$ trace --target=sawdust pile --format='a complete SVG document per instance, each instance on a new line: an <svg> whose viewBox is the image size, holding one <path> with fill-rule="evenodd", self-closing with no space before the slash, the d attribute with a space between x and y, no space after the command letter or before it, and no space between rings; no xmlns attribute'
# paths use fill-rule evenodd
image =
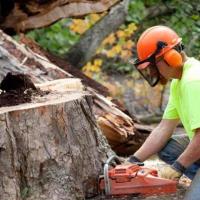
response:
<svg viewBox="0 0 200 200"><path fill-rule="evenodd" d="M39 89L35 87L35 86L28 75L22 74L16 74L8 73L4 78L1 83L0 86L0 107L7 106L12 106L24 103L31 102L33 96L43 96L45 93Z"/></svg>

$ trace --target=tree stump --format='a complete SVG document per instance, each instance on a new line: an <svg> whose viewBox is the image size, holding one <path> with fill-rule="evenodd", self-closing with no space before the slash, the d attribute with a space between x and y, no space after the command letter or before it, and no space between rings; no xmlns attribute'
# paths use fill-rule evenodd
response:
<svg viewBox="0 0 200 200"><path fill-rule="evenodd" d="M109 153L112 153L105 139L102 135L95 121L91 107L91 96L86 92L80 90L75 91L63 89L62 85L66 84L65 80L60 80L53 84L40 85L41 89L48 88L49 93L41 97L33 97L32 102L14 106L4 107L0 108L0 197L1 200L20 200L24 199L31 200L67 200L84 199L86 196L97 193L97 179L101 172L103 163Z"/></svg>
<svg viewBox="0 0 200 200"><path fill-rule="evenodd" d="M0 82L3 78L8 72L24 74L25 73L29 75L31 79L35 84L48 82L53 80L56 81L64 78L74 77L68 71L64 71L62 68L68 69L67 64L64 60L54 56L43 50L34 43L33 45L30 40L25 42L26 46L20 44L15 41L9 36L0 31L0 64L1 68L0 75ZM94 97L94 102L93 107L95 116L98 123L101 128L102 133L106 136L113 150L119 155L125 155L125 156L133 154L142 144L148 135L149 131L146 127L142 127L142 125L138 128L135 127L135 121L125 113L121 109L118 105L110 101L110 98L106 98L101 95L105 91L103 87L95 87L94 86L95 90L89 86L94 85L94 82L90 82L90 84L85 84L85 79L83 75L80 81L84 81L82 86ZM67 85L72 84L71 79ZM75 87L74 90L78 90L78 87ZM78 77L81 78L80 73ZM71 72L73 70L68 70ZM28 47L31 46L31 49Z"/></svg>

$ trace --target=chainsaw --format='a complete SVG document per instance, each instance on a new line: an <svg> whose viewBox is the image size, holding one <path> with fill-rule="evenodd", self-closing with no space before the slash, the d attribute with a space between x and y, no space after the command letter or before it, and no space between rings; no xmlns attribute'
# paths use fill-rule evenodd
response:
<svg viewBox="0 0 200 200"><path fill-rule="evenodd" d="M120 159L114 155L109 158L106 162L104 166L104 174L99 177L99 193L105 193L105 195L113 196L124 195L142 195L146 196L166 194L175 193L177 189L177 181L170 180L158 177L158 172L157 170L145 167L143 163L131 164L121 164ZM114 160L117 165L110 167Z"/></svg>

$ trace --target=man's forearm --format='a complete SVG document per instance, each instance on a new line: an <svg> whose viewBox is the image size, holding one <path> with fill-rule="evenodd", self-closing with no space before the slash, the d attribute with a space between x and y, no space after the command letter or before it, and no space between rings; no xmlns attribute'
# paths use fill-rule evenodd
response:
<svg viewBox="0 0 200 200"><path fill-rule="evenodd" d="M135 156L142 162L147 159L154 154L161 150L164 146L168 140L171 136L176 125L174 125L178 123L177 122L172 125L172 128L169 128L167 125L168 122L165 122L164 125L162 123L154 129L147 139L146 140L142 146L134 155ZM170 125L171 127L171 124Z"/></svg>
<svg viewBox="0 0 200 200"><path fill-rule="evenodd" d="M200 140L200 132L199 128L196 132L195 136L193 138L185 150L179 157L177 160L179 162L185 167L187 168L188 167L193 163L199 159L200 159L200 146L199 148Z"/></svg>
<svg viewBox="0 0 200 200"><path fill-rule="evenodd" d="M169 136L167 132L165 133L167 134L161 134L158 128L157 128L152 131L152 132L141 147L134 155L138 158L143 162L144 161L154 154L158 152L158 151L162 149L162 148L166 143L169 138L170 138L171 134Z"/></svg>

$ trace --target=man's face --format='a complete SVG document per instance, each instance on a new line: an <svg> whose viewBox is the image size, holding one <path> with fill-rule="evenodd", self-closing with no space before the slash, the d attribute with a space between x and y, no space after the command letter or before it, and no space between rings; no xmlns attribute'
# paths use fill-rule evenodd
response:
<svg viewBox="0 0 200 200"><path fill-rule="evenodd" d="M165 79L166 81L169 80L171 78L173 78L174 69L168 65L166 61L161 57L161 59L160 57L157 61L156 59L156 65L158 69L161 76L161 80L162 78Z"/></svg>

